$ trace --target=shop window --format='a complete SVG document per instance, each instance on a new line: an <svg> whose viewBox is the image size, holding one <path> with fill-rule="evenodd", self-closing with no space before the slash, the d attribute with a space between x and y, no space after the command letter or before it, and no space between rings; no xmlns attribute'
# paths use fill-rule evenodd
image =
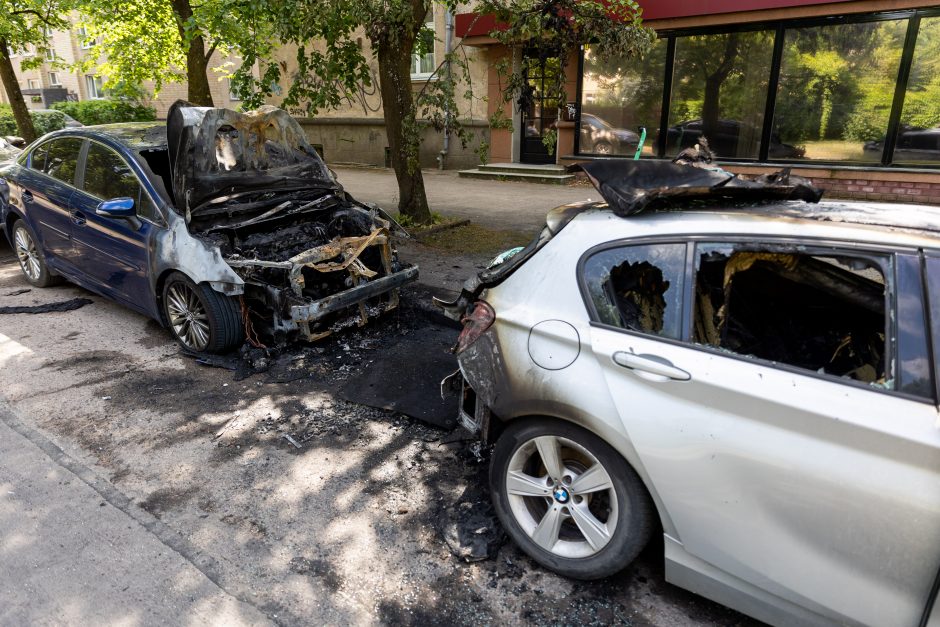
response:
<svg viewBox="0 0 940 627"><path fill-rule="evenodd" d="M784 250L757 250L727 245L700 245L697 250L697 273L694 292L693 342L735 353L797 367L813 372L884 387L893 387L886 357L886 289L883 270L887 260L852 256L806 254Z"/></svg>
<svg viewBox="0 0 940 627"><path fill-rule="evenodd" d="M585 262L583 280L596 314L595 318L598 322L623 329L678 339L680 335L682 316L682 288L685 270L686 247L683 243L628 246L605 250L593 255Z"/></svg>
<svg viewBox="0 0 940 627"><path fill-rule="evenodd" d="M940 160L940 16L921 20L893 157L894 163L937 165ZM875 147L880 147L881 142L875 142Z"/></svg>
<svg viewBox="0 0 940 627"><path fill-rule="evenodd" d="M682 37L677 37L666 145L668 155L673 156L683 149L699 143L702 136L706 137L710 148L719 158L735 158L754 159L758 158L770 76L774 31L756 31Z"/></svg>
<svg viewBox="0 0 940 627"><path fill-rule="evenodd" d="M648 134L641 153L646 156L654 156L655 138L660 124L667 41L660 38L642 59L630 58L602 61L596 58L589 47L585 50L579 135L579 152L585 154L635 156L642 133L640 127L646 128Z"/></svg>
<svg viewBox="0 0 940 627"><path fill-rule="evenodd" d="M908 20L887 21L786 29L773 128L783 143L799 147L803 155L775 155L771 149L770 157L791 160L795 158L834 161L879 162L882 157L883 141L887 130Z"/></svg>

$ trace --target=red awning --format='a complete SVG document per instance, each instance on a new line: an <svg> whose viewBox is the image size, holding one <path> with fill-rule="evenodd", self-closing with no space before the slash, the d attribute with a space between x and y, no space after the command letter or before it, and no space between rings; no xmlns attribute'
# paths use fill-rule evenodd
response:
<svg viewBox="0 0 940 627"><path fill-rule="evenodd" d="M642 18L647 21L749 11L788 8L846 2L850 0L699 0L693 3L686 0L637 0L643 9ZM477 15L473 13L456 14L455 30L458 37L486 36L498 26L493 15Z"/></svg>

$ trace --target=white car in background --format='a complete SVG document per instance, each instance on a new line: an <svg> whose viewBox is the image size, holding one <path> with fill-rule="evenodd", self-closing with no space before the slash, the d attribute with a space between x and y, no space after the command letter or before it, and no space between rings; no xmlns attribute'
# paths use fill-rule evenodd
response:
<svg viewBox="0 0 940 627"><path fill-rule="evenodd" d="M786 174L748 182L724 172L658 162L609 161L582 165L606 200L554 209L539 238L519 254L469 280L457 301L439 304L465 324L457 349L464 384L460 417L494 445L489 482L497 512L510 537L540 564L567 576L593 580L623 570L655 534L663 533L666 580L773 624L940 625L940 607L934 608L940 564L940 431L937 378L940 350L940 208L817 201L819 193Z"/></svg>

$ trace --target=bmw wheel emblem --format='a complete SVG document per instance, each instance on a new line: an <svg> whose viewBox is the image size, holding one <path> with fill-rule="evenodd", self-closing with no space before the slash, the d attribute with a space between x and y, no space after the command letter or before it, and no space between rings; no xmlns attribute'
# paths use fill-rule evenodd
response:
<svg viewBox="0 0 940 627"><path fill-rule="evenodd" d="M563 504L567 503L570 499L570 495L567 489L563 487L559 486L554 490L553 495L554 499L559 503Z"/></svg>

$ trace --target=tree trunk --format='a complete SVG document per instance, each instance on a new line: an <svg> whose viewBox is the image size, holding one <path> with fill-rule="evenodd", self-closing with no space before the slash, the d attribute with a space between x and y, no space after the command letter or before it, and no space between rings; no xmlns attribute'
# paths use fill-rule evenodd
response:
<svg viewBox="0 0 940 627"><path fill-rule="evenodd" d="M188 91L187 98L190 103L200 106L214 106L209 86L207 70L210 55L206 54L204 36L197 34L189 40L187 50L187 71ZM173 9L176 15L181 40L185 46L187 42L185 26L192 16L192 9L189 0L172 0Z"/></svg>
<svg viewBox="0 0 940 627"><path fill-rule="evenodd" d="M713 73L706 75L702 113L702 125L703 133L708 139L713 150L727 153L729 147L733 153L735 147L723 145L718 136L720 113L720 95L721 87L733 69L738 56L739 42L737 33L732 33L727 36L723 58L718 68ZM723 156L733 156L728 153Z"/></svg>
<svg viewBox="0 0 940 627"><path fill-rule="evenodd" d="M28 143L36 140L37 134L21 91L9 53L9 47L6 40L0 38L0 76L7 95L20 136Z"/></svg>
<svg viewBox="0 0 940 627"><path fill-rule="evenodd" d="M376 51L379 67L379 76L386 129L392 166L395 172L399 189L399 212L420 224L430 222L431 217L418 158L420 138L413 102L411 75L412 52L414 42L412 38L410 46L400 40L394 43L386 41L373 42L373 47Z"/></svg>

